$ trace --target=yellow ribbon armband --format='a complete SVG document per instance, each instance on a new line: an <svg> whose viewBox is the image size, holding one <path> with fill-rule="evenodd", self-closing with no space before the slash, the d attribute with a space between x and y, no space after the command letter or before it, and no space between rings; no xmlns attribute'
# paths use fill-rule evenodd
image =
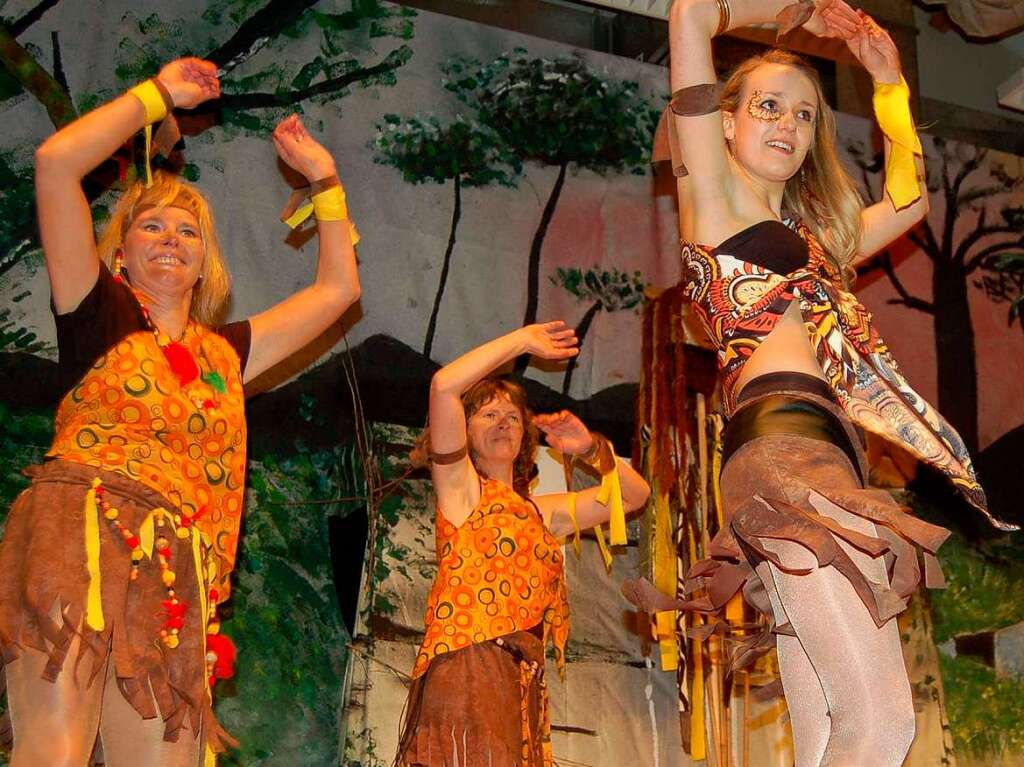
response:
<svg viewBox="0 0 1024 767"><path fill-rule="evenodd" d="M129 89L128 93L138 99L144 107L146 119L146 125L151 125L164 119L174 107L173 100L165 87L154 78L143 82Z"/></svg>
<svg viewBox="0 0 1024 767"><path fill-rule="evenodd" d="M886 167L885 188L895 208L899 210L917 201L921 196L915 156L923 156L923 150L914 125L909 105L909 89L902 75L898 83L875 83L873 101L874 111L882 132L891 142L890 154Z"/></svg>
<svg viewBox="0 0 1024 767"><path fill-rule="evenodd" d="M174 109L173 100L166 88L155 77L131 88L128 93L140 101L145 111L145 128L144 126L146 188L152 187L152 177L151 158L154 152L154 143L152 127L154 123L163 121L155 143L158 151L167 156L180 137L180 132L174 119L165 119Z"/></svg>
<svg viewBox="0 0 1024 767"><path fill-rule="evenodd" d="M294 190L281 216L281 220L293 229L300 228L313 214L318 221L347 221L349 228L349 233L353 246L359 242L360 236L354 224L349 218L344 190L336 175L315 182L309 186ZM308 197L308 201L302 202Z"/></svg>

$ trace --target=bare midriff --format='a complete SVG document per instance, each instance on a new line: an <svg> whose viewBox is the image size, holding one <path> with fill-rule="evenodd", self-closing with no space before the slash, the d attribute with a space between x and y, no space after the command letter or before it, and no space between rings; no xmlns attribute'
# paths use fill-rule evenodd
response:
<svg viewBox="0 0 1024 767"><path fill-rule="evenodd" d="M749 381L766 374L781 372L796 372L824 379L820 365L815 356L807 330L804 324L797 300L793 300L785 313L773 329L744 364L736 385L738 395Z"/></svg>

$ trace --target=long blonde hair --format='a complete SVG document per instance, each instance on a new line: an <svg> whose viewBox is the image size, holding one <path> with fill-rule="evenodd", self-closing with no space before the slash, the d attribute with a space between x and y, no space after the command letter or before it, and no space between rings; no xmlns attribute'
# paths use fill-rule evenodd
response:
<svg viewBox="0 0 1024 767"><path fill-rule="evenodd" d="M189 316L203 324L212 325L219 319L230 291L231 282L217 238L213 216L209 203L197 188L166 172L158 171L154 174L152 185L148 188L141 182L136 182L122 194L98 241L97 250L102 260L113 272L118 251L123 248L125 237L136 217L144 211L152 208L177 207L191 212L198 222L205 252L199 279L193 289Z"/></svg>
<svg viewBox="0 0 1024 767"><path fill-rule="evenodd" d="M840 160L837 148L837 125L835 115L826 100L818 73L803 58L783 50L773 49L761 55L749 58L736 67L724 85L721 100L722 110L734 113L739 109L742 87L749 74L763 64L778 64L795 68L809 79L816 92L818 104L813 143L800 171L786 183L783 199L783 209L801 219L848 280L849 265L857 253L861 235L861 214L864 204L856 184Z"/></svg>

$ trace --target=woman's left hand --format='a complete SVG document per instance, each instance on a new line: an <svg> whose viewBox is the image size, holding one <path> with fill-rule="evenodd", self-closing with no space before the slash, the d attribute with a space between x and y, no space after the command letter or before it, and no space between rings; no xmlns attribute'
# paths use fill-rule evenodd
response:
<svg viewBox="0 0 1024 767"><path fill-rule="evenodd" d="M330 153L308 133L298 116L293 114L280 122L276 127L272 136L276 150L283 161L292 168L303 175L311 182L336 174L336 165Z"/></svg>
<svg viewBox="0 0 1024 767"><path fill-rule="evenodd" d="M535 415L533 421L537 428L544 433L547 443L553 448L566 455L583 455L593 446L593 438L589 430L578 417L566 410L562 410L556 413Z"/></svg>
<svg viewBox="0 0 1024 767"><path fill-rule="evenodd" d="M890 84L900 82L901 68L898 49L886 30L874 21L868 14L861 10L855 10L842 0L832 0L821 13L822 18L828 26L831 35L843 39L853 54L864 67L875 82Z"/></svg>

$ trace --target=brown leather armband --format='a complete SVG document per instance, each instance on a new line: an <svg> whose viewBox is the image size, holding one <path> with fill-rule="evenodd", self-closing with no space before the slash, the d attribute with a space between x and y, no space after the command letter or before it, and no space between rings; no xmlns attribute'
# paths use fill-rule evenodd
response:
<svg viewBox="0 0 1024 767"><path fill-rule="evenodd" d="M680 116L700 116L719 111L721 107L720 103L722 87L719 83L715 82L684 87L674 92L669 103L671 111Z"/></svg>
<svg viewBox="0 0 1024 767"><path fill-rule="evenodd" d="M428 460L435 465L450 465L456 463L468 454L468 444L456 450L446 453L440 453L428 452Z"/></svg>
<svg viewBox="0 0 1024 767"><path fill-rule="evenodd" d="M576 457L578 460L597 469L601 474L605 474L611 471L615 464L614 452L610 442L606 437L596 432L592 432L593 444L592 448L585 454Z"/></svg>

